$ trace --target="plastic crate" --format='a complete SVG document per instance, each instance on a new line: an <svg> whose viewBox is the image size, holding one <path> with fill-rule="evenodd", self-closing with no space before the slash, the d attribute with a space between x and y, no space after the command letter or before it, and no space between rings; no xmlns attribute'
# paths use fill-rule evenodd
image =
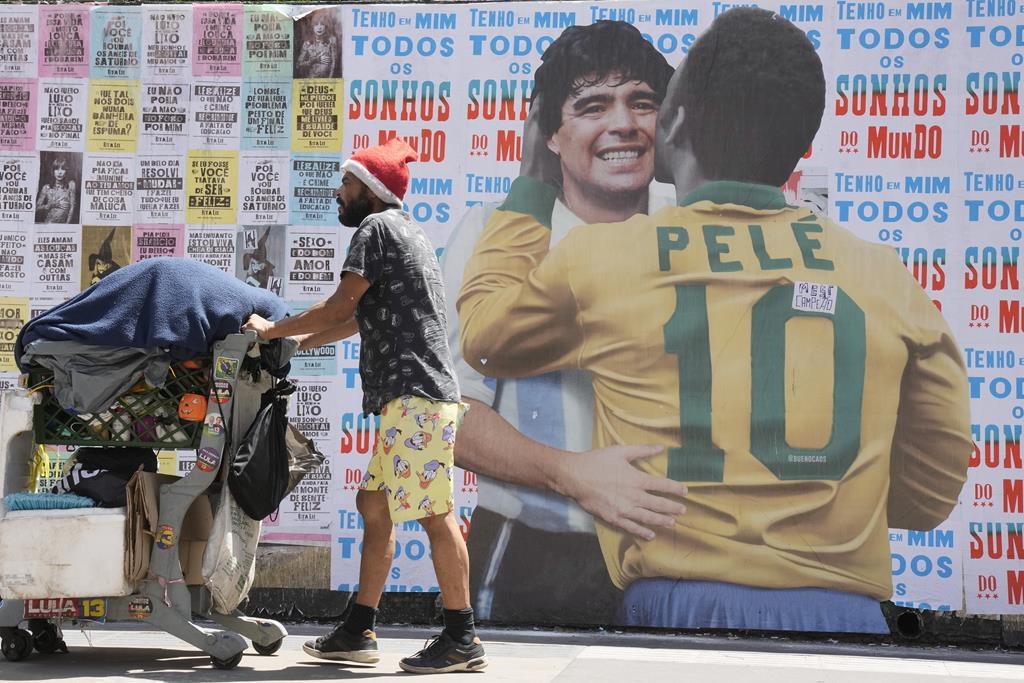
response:
<svg viewBox="0 0 1024 683"><path fill-rule="evenodd" d="M203 422L182 420L178 414L179 403L184 394L196 394L206 397L210 389L210 359L188 361L188 367L181 364L172 364L163 388L125 393L104 411L97 413L76 413L63 409L50 389L42 389L43 400L34 408L33 426L36 443L45 444L91 446L139 446L157 449L188 449L197 447L201 441ZM32 388L52 384L53 380L51 371L42 370L30 372L28 380ZM216 410L217 405L208 404L208 410Z"/></svg>

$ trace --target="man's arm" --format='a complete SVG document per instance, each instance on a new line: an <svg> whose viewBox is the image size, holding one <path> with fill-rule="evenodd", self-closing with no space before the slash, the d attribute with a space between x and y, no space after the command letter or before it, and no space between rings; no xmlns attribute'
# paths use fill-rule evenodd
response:
<svg viewBox="0 0 1024 683"><path fill-rule="evenodd" d="M520 177L514 182L508 198L491 216L465 268L463 283L457 302L461 330L460 343L466 362L481 373L493 377L523 377L575 366L575 359L583 338L577 319L576 301L569 284L571 247L564 243L549 255L551 207L554 201L554 190L532 179Z"/></svg>
<svg viewBox="0 0 1024 683"><path fill-rule="evenodd" d="M671 528L686 509L683 504L665 496L685 496L688 490L684 484L645 473L630 464L635 460L655 455L662 450L660 446L615 446L582 453L566 451L546 446L523 435L489 406L472 399L466 399L471 406L459 431L455 449L455 463L461 467L502 481L555 492L575 500L580 506L605 523L647 540L655 538L651 527Z"/></svg>
<svg viewBox="0 0 1024 683"><path fill-rule="evenodd" d="M909 343L910 356L903 375L899 409L891 454L888 506L888 523L890 527L917 530L930 530L945 521L955 506L966 478L969 460L973 445L970 435L969 398L967 376L959 350L947 324L922 290L913 283L915 288L913 305L923 318L917 337Z"/></svg>
<svg viewBox="0 0 1024 683"><path fill-rule="evenodd" d="M273 322L254 314L242 327L242 331L255 331L261 338L269 340L276 338L320 333L325 338L343 331L353 317L359 301L371 284L358 273L345 272L338 288L330 297L317 303L297 315ZM305 348L312 348L307 342Z"/></svg>
<svg viewBox="0 0 1024 683"><path fill-rule="evenodd" d="M350 337L358 332L358 324L353 317L340 325L323 330L319 332L293 336L299 343L299 349L300 351L318 347Z"/></svg>

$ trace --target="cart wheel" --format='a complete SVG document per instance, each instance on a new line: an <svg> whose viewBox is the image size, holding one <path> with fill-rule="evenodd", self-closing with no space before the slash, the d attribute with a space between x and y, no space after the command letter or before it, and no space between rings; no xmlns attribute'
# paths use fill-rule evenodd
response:
<svg viewBox="0 0 1024 683"><path fill-rule="evenodd" d="M235 668L241 661L243 654L244 653L240 652L235 655L227 659L220 659L211 655L211 662L216 669L229 670Z"/></svg>
<svg viewBox="0 0 1024 683"><path fill-rule="evenodd" d="M34 644L35 648L39 653L46 654L51 654L59 651L63 652L67 652L67 647L62 638L62 634L55 624L46 623L43 627L34 631Z"/></svg>
<svg viewBox="0 0 1024 683"><path fill-rule="evenodd" d="M261 645L254 641L252 643L253 648L260 656L269 656L274 654L279 651L283 644L284 639L283 637L267 645Z"/></svg>
<svg viewBox="0 0 1024 683"><path fill-rule="evenodd" d="M7 636L2 638L2 649L4 657L9 661L19 661L26 658L31 653L33 646L33 640L32 635L28 631L21 629L16 629Z"/></svg>

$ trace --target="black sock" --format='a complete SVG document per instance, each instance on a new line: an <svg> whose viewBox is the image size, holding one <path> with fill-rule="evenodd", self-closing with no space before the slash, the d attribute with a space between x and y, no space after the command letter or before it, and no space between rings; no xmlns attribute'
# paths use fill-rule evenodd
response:
<svg viewBox="0 0 1024 683"><path fill-rule="evenodd" d="M361 635L365 630L374 630L377 610L373 608L358 603L354 603L352 608L348 615L344 621L343 626L344 630L354 635Z"/></svg>
<svg viewBox="0 0 1024 683"><path fill-rule="evenodd" d="M444 630L453 640L462 645L470 645L475 637L475 631L472 607L460 610L455 610L443 609Z"/></svg>

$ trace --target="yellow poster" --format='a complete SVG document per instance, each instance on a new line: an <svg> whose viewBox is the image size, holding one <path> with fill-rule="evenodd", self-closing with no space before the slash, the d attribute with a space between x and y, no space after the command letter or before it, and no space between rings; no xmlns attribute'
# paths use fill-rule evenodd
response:
<svg viewBox="0 0 1024 683"><path fill-rule="evenodd" d="M178 476L177 465L177 451L171 450L161 450L157 452L158 468L158 473L167 475Z"/></svg>
<svg viewBox="0 0 1024 683"><path fill-rule="evenodd" d="M306 79L293 81L292 116L292 150L296 152L331 152L340 153L342 146L342 119L344 92L342 79Z"/></svg>
<svg viewBox="0 0 1024 683"><path fill-rule="evenodd" d="M190 224L236 224L238 190L237 185L238 163L238 151L193 150L189 152L186 177L186 222Z"/></svg>
<svg viewBox="0 0 1024 683"><path fill-rule="evenodd" d="M29 313L29 302L27 297L0 297L0 371L18 371L14 358L14 351L15 343L21 328L28 319Z"/></svg>
<svg viewBox="0 0 1024 683"><path fill-rule="evenodd" d="M139 117L139 98L140 86L138 81L116 81L94 80L89 82L87 152L119 152L136 153L137 143Z"/></svg>

